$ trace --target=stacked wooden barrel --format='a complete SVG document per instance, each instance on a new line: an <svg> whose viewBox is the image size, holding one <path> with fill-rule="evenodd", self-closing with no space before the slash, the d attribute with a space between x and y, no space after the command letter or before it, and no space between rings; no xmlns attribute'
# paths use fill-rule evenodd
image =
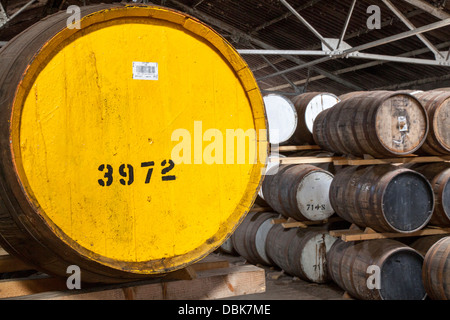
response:
<svg viewBox="0 0 450 320"><path fill-rule="evenodd" d="M298 115L295 107L291 100L281 95L275 94L270 94L263 97L264 101L267 119L268 119L269 133L269 142L272 144L284 144L292 137L297 128L298 122Z"/></svg>
<svg viewBox="0 0 450 320"><path fill-rule="evenodd" d="M361 227L368 227L381 232L398 232L409 233L419 230L425 226L431 218L434 207L434 194L431 185L423 175L415 171L390 165L376 165L372 166L349 166L339 171L334 178L330 188L330 202L337 214L344 219Z"/></svg>
<svg viewBox="0 0 450 320"><path fill-rule="evenodd" d="M314 144L313 133L313 127L314 121L319 113L334 106L340 100L335 94L324 92L310 92L296 96L292 101L283 96L275 94L270 94L264 97L267 117L269 125L269 141L273 144L286 144L291 145Z"/></svg>
<svg viewBox="0 0 450 320"><path fill-rule="evenodd" d="M423 92L413 93L414 96L420 101L427 111L429 119L429 134L421 147L418 151L418 153L426 155L445 155L450 154L450 91L430 91L428 92Z"/></svg>
<svg viewBox="0 0 450 320"><path fill-rule="evenodd" d="M408 155L419 149L426 140L428 132L428 115L421 103L412 94L382 91L358 92L344 97L341 102L319 114L314 121L314 141L324 149L339 154L362 156L366 154L378 157L394 157Z"/></svg>
<svg viewBox="0 0 450 320"><path fill-rule="evenodd" d="M318 228L309 228L305 229L297 228L284 228L282 225L278 224L271 228L268 234L266 242L266 252L271 261L290 275L296 276L303 280L318 283L324 283L330 280L328 276L326 255L336 239L328 234L326 230Z"/></svg>
<svg viewBox="0 0 450 320"><path fill-rule="evenodd" d="M369 240L358 242L345 242L341 240L337 240L330 249L327 257L329 274L333 281L355 298L365 300L423 300L426 296L426 292L422 283L422 272L423 256L411 247L392 239L381 239L377 240Z"/></svg>
<svg viewBox="0 0 450 320"><path fill-rule="evenodd" d="M450 163L446 162L441 162L439 163L431 163L407 165L405 167L420 173L426 177L431 184L434 194L435 202L434 211L428 224L441 227L450 227Z"/></svg>
<svg viewBox="0 0 450 320"><path fill-rule="evenodd" d="M174 10L155 6L114 4L81 7L81 29L69 28L65 11L40 21L9 42L0 52L0 143L2 151L0 157L0 243L8 252L45 273L66 277L68 265L80 266L82 282L119 282L164 275L198 261L219 247L236 228L251 207L259 189L269 149L263 100L251 70L233 47L215 31L195 18ZM230 165L216 163L205 165L201 149L192 151L186 137L203 137L202 129L213 128L225 137L228 130L253 132L252 140L257 141L256 162ZM189 147L173 152L186 141Z"/></svg>
<svg viewBox="0 0 450 320"><path fill-rule="evenodd" d="M272 266L280 268L289 275L296 276L306 281L318 283L324 283L330 280L327 270L327 264L326 255L329 250L336 239L328 234L326 228L320 227L314 227L305 229L295 228L286 228L277 223L273 224L273 219L278 217L277 213L269 212L250 212L231 237L232 246L237 253L247 260L247 262L258 265Z"/></svg>
<svg viewBox="0 0 450 320"><path fill-rule="evenodd" d="M268 257L266 253L266 241L269 231L273 227L271 220L279 216L275 213L271 212L250 212L232 235L231 238L232 245L235 251L249 262L253 264L272 265L272 261Z"/></svg>
<svg viewBox="0 0 450 320"><path fill-rule="evenodd" d="M431 248L427 251L423 267L423 280L426 292L432 299L441 300L450 300L450 237L446 237L441 239L431 246Z"/></svg>
<svg viewBox="0 0 450 320"><path fill-rule="evenodd" d="M292 218L298 221L309 220L315 221L329 218L334 212L329 200L329 191L330 185L333 179L333 175L327 171L311 165L282 165L270 169L263 182L262 189L265 201L277 212L286 217Z"/></svg>

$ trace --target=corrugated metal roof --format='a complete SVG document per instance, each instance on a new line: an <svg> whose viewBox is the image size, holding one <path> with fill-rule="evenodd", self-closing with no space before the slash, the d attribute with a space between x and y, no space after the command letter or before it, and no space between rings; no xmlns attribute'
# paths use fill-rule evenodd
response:
<svg viewBox="0 0 450 320"><path fill-rule="evenodd" d="M294 50L321 50L321 41L278 0L153 0L154 4L170 7L189 13L210 25L225 37L238 49L260 49L259 45L262 41L266 45L277 49ZM289 82L295 83L301 90L314 91L327 91L339 94L354 90L358 87L365 90L384 88L425 88L450 86L450 67L445 67L393 62L378 62L349 58L347 59L333 59L309 68L305 68L259 81L261 90L274 90L289 93L295 92ZM346 32L345 42L353 47L401 33L410 29L380 0L358 0ZM353 0L330 1L322 0L288 0L289 4L293 7L325 38L339 38ZM277 70L282 70L297 66L302 62L314 61L319 57L307 56L302 57L243 55L257 79L272 74ZM48 14L72 4L80 5L82 1L68 0L61 6L61 0L41 0L34 7L32 13L23 13L25 18L0 31L0 41L7 40L35 21ZM369 53L397 56L417 50L421 53L410 57L428 59L434 59L434 55L417 36L413 36L408 38L363 51ZM404 0L390 0L416 27L424 26L441 20ZM443 51L448 51L450 46L450 26L424 33L428 40ZM366 23L371 14L366 12L370 5L377 5L381 10L381 30L368 30ZM439 0L426 2L450 16L450 1ZM8 9L18 7L28 0L8 0ZM87 0L87 4L117 2L105 0Z"/></svg>

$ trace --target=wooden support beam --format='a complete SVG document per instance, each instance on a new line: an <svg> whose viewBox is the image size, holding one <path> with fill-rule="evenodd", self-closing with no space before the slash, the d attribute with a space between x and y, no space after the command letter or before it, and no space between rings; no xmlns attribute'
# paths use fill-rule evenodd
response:
<svg viewBox="0 0 450 320"><path fill-rule="evenodd" d="M422 156L418 157L414 156L409 156L401 158L377 159L336 159L333 161L334 165L371 165L384 164L405 163L421 163L450 161L450 156Z"/></svg>
<svg viewBox="0 0 450 320"><path fill-rule="evenodd" d="M434 235L445 234L450 233L450 228L443 228L429 227L427 228L410 233L396 233L392 232L390 233L386 232L386 233L377 232L370 228L366 228L364 231L360 230L355 230L351 229L345 230L333 230L329 231L330 236L339 237L346 242L354 241L371 240L375 239L398 238L420 236Z"/></svg>
<svg viewBox="0 0 450 320"><path fill-rule="evenodd" d="M30 294L30 290L20 289L13 289L20 284L15 283L10 285L8 290L13 290L14 294L10 294L11 298L18 299L49 300L181 300L202 300L217 299L248 294L259 293L265 292L266 285L265 280L265 270L252 265L243 265L226 268L202 271L197 273L197 278L192 280L160 281L143 281L117 285L98 286L86 289L77 290L49 291L34 294ZM0 287L0 292L8 293ZM20 298L17 294L21 294Z"/></svg>

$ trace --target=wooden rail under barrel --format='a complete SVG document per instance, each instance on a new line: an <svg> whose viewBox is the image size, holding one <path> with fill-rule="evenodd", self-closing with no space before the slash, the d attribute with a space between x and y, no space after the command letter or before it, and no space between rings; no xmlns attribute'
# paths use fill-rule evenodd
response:
<svg viewBox="0 0 450 320"><path fill-rule="evenodd" d="M81 283L81 289L68 290L65 278L50 276L36 271L30 266L0 248L0 274L18 272L13 278L0 280L0 299L67 300L180 300L201 300L216 299L249 294L265 292L266 286L264 269L251 265L232 266L225 258L212 254L200 261L186 268L173 272L162 278L136 281L117 284L103 284ZM19 276L20 272L24 273L30 270L31 276Z"/></svg>

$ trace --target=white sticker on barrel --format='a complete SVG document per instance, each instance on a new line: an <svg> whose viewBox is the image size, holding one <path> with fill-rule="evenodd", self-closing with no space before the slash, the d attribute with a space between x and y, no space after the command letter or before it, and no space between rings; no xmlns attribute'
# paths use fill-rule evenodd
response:
<svg viewBox="0 0 450 320"><path fill-rule="evenodd" d="M158 63L150 62L133 62L133 79L138 80L158 80L159 75L158 74Z"/></svg>
<svg viewBox="0 0 450 320"><path fill-rule="evenodd" d="M399 116L398 119L399 128L400 132L408 131L408 126L407 121L405 116Z"/></svg>

